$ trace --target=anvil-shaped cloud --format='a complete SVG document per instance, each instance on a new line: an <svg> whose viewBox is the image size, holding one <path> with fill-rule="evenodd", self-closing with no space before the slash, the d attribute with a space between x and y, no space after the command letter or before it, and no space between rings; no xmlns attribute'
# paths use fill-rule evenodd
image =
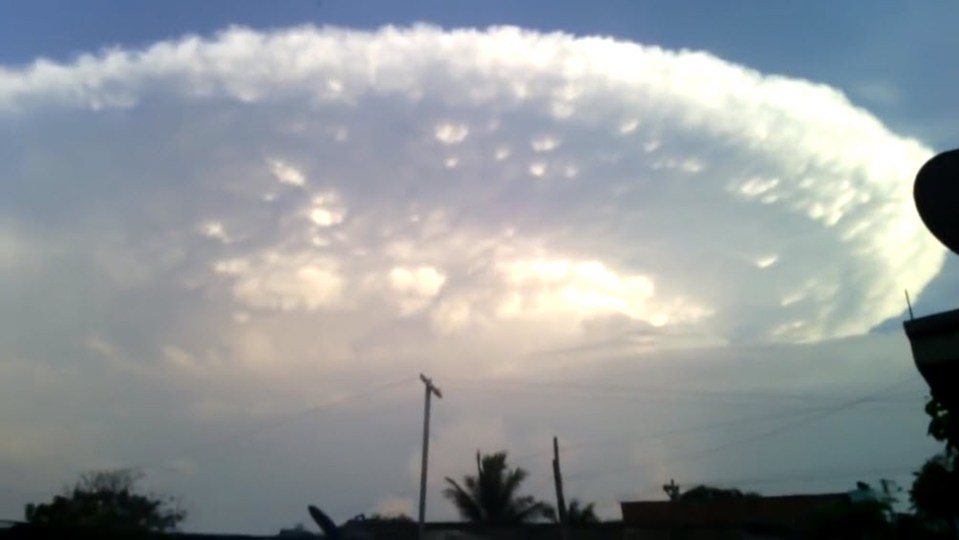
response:
<svg viewBox="0 0 959 540"><path fill-rule="evenodd" d="M508 27L477 31L417 27L370 32L307 27L265 32L234 28L211 38L186 37L135 50L109 50L61 64L47 61L0 69L0 208L0 343L7 356L62 367L66 358L92 358L139 373L217 381L246 372L245 392L267 384L304 386L304 372L353 382L370 373L440 365L449 370L523 369L524 353L601 345L632 353L685 345L788 344L857 335L902 310L901 290L919 291L939 272L945 252L924 230L911 205L911 178L931 152L916 141L897 136L834 89L811 82L761 74L701 52L677 52L604 38L544 34Z"/></svg>
<svg viewBox="0 0 959 540"><path fill-rule="evenodd" d="M425 310L437 330L449 331L522 319L560 318L577 321L615 313L658 326L693 323L719 338L809 340L860 333L901 310L900 289L921 289L940 267L943 252L920 227L908 197L911 174L930 153L914 141L899 139L833 89L801 81L760 75L702 53L672 52L606 39L537 34L512 28L449 32L425 27L369 33L305 28L266 34L234 28L209 41L189 37L136 52L111 51L63 65L44 62L0 73L0 105L9 124L24 130L3 166L23 195L46 192L51 199L65 182L81 196L69 201L74 220L108 205L123 205L137 216L122 227L136 235L147 225L143 211L161 192L190 198L152 213L165 235L193 228L224 246L202 248L182 239L184 253L208 259L204 289L227 281L238 304L257 310L331 312L360 309L369 301L385 301L406 317Z"/></svg>

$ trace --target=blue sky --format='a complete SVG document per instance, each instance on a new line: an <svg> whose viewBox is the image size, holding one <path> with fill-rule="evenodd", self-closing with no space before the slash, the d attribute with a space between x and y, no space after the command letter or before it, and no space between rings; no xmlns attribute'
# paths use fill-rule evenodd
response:
<svg viewBox="0 0 959 540"><path fill-rule="evenodd" d="M921 226L911 201L911 180L925 158L955 145L956 4L889 2L654 2L436 1L135 2L119 1L0 3L0 189L0 313L0 424L12 435L0 444L0 517L17 517L24 503L47 497L77 472L96 467L143 466L151 487L182 496L192 513L186 529L269 533L305 520L305 504L318 503L339 519L365 511L411 511L418 483L420 371L428 372L446 392L435 410L429 517L455 517L438 493L443 476L467 472L474 451L505 448L532 472L530 492L549 497L548 462L540 456L555 434L566 442L570 491L615 518L617 500L657 496L663 481L712 482L776 493L844 490L856 480L890 476L902 481L936 447L925 437L924 384L913 367L901 328L905 287L914 292L917 315L950 308L959 288L959 264Z"/></svg>

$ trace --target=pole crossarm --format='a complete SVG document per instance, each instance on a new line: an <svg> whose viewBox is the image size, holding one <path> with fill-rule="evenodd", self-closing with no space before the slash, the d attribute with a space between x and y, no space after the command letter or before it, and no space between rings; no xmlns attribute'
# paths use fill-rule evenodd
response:
<svg viewBox="0 0 959 540"><path fill-rule="evenodd" d="M420 379L426 386L428 391L430 392L438 398L442 399L442 394L439 388L434 385L431 378L426 377L424 374L420 374Z"/></svg>

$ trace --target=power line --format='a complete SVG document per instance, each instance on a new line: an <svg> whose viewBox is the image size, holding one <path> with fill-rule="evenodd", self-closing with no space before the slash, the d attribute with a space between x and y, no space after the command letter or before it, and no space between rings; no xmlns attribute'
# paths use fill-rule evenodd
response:
<svg viewBox="0 0 959 540"><path fill-rule="evenodd" d="M769 438L791 429L817 421L869 401L872 397L912 382L913 378L910 377L882 388L865 396L850 400L844 401L836 405L829 407L810 417L803 418L751 436L674 457L687 459L710 455L722 450L740 446ZM643 465L631 465L617 468L588 471L583 471L567 474L567 478L602 475L633 470Z"/></svg>
<svg viewBox="0 0 959 540"><path fill-rule="evenodd" d="M861 404L867 402L875 396L889 390L897 388L914 379L910 378L887 386L868 395L858 398L845 401L827 409L812 417L798 420L749 437L701 451L703 453L708 453L746 444L771 437L794 428L820 420Z"/></svg>
<svg viewBox="0 0 959 540"><path fill-rule="evenodd" d="M472 388L468 390L496 393L519 393L538 394L561 391L568 397L606 398L647 401L653 397L648 394L671 396L694 400L709 399L743 401L768 400L777 401L818 401L827 400L837 397L821 394L804 394L749 390L733 390L729 391L658 386L636 386L568 381L557 381L505 380L500 378L480 379L449 378L449 385L482 386L478 389ZM907 396L893 396L884 398L877 395L869 397L869 401L891 403L904 403L915 401L919 397ZM580 395L569 393L576 390ZM915 379L911 377L908 382Z"/></svg>
<svg viewBox="0 0 959 540"><path fill-rule="evenodd" d="M763 399L767 402L777 402L773 399L767 398L756 398L747 396L737 397L733 395L712 397L708 396L683 395L679 392L674 395L632 395L611 393L607 392L573 393L567 391L562 393L561 398L565 400L586 400L592 402L599 400L640 403L692 404L703 403L710 403L718 405L737 406L752 406L761 405ZM450 384L466 393L484 393L496 395L542 397L555 398L556 392L550 389L530 388L473 388ZM867 400L876 405L891 405L914 404L921 402L918 397L901 397L891 398L876 397ZM799 398L786 397L782 400L802 400L808 402L818 402L834 400L836 396L811 397Z"/></svg>
<svg viewBox="0 0 959 540"><path fill-rule="evenodd" d="M829 407L812 407L777 412L772 414L754 415L733 418L723 421L703 423L685 427L671 429L635 436L597 439L590 439L575 443L560 446L563 451L574 451L588 448L617 445L624 443L634 443L655 440L672 435L676 435L709 430L743 424L780 419L820 412ZM517 461L548 454L550 451L540 451L517 456Z"/></svg>
<svg viewBox="0 0 959 540"><path fill-rule="evenodd" d="M160 467L174 460L186 457L194 456L199 453L228 444L234 444L246 439L253 438L262 433L278 428L302 417L339 406L345 403L386 391L414 381L416 377L406 377L381 384L359 392L348 393L306 409L275 417L264 423L255 427L230 434L220 438L205 441L184 447L165 458L155 460L131 468L147 469Z"/></svg>

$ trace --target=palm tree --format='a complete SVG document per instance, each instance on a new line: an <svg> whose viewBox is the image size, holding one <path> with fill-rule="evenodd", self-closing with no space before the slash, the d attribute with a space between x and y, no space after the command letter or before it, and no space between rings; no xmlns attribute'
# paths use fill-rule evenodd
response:
<svg viewBox="0 0 959 540"><path fill-rule="evenodd" d="M567 506L567 519L570 525L586 525L598 523L600 521L594 510L594 503L583 505L578 499L572 499Z"/></svg>
<svg viewBox="0 0 959 540"><path fill-rule="evenodd" d="M503 451L489 455L482 455L477 451L477 475L465 475L461 484L449 477L445 479L448 485L442 494L455 505L462 518L473 523L492 524L514 524L523 523L551 516L552 509L549 505L535 500L532 496L522 496L518 494L520 486L529 474L522 468L509 469L506 462L507 453Z"/></svg>

